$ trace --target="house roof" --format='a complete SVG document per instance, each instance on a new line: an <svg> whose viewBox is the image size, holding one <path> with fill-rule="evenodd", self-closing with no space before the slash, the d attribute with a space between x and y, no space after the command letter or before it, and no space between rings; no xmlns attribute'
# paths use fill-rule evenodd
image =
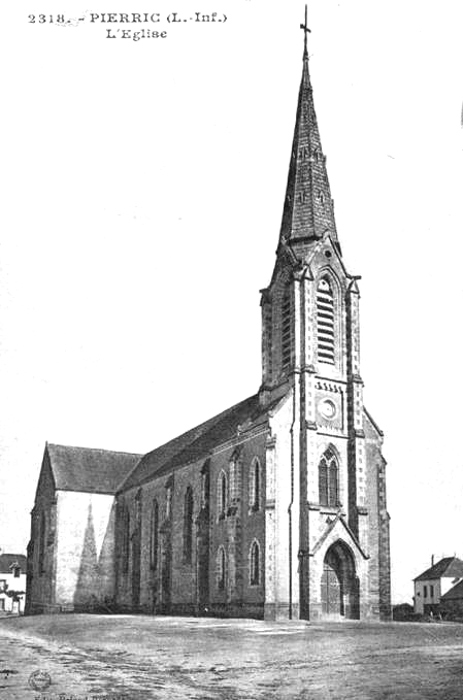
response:
<svg viewBox="0 0 463 700"><path fill-rule="evenodd" d="M45 452L48 456L55 483L55 488L59 490L108 494L115 494L119 486L143 455L121 452L116 452L99 449L76 447L52 444L47 444Z"/></svg>
<svg viewBox="0 0 463 700"><path fill-rule="evenodd" d="M11 573L12 568L16 563L21 568L22 572L26 573L27 560L25 555L19 554L5 553L0 555L0 573L4 574Z"/></svg>
<svg viewBox="0 0 463 700"><path fill-rule="evenodd" d="M238 434L241 429L245 430L267 421L268 412L276 403L263 409L259 402L259 395L254 395L219 414L205 422L146 454L121 486L124 490L143 483L154 477L169 472L178 467L206 457L215 446L222 444Z"/></svg>
<svg viewBox="0 0 463 700"><path fill-rule="evenodd" d="M441 601L456 600L463 600L463 580L454 586L441 597Z"/></svg>
<svg viewBox="0 0 463 700"><path fill-rule="evenodd" d="M445 557L414 579L414 581L438 579L443 577L458 578L463 577L463 561L455 557Z"/></svg>

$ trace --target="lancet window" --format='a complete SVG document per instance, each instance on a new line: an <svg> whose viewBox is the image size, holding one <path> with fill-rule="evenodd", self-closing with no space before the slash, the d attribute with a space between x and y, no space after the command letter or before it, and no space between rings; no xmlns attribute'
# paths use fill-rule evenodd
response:
<svg viewBox="0 0 463 700"><path fill-rule="evenodd" d="M338 470L338 463L335 455L331 448L328 448L323 455L319 464L319 501L321 505L333 507L339 505Z"/></svg>

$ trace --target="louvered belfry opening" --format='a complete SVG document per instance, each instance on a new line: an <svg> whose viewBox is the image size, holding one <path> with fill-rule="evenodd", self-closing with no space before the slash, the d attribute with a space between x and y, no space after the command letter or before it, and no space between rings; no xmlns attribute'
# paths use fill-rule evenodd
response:
<svg viewBox="0 0 463 700"><path fill-rule="evenodd" d="M291 362L292 340L291 317L291 304L290 289L288 285L285 289L282 300L282 322L281 324L282 334L281 338L282 342L281 348L282 362L282 369L287 370L290 366Z"/></svg>
<svg viewBox="0 0 463 700"><path fill-rule="evenodd" d="M272 337L273 327L272 306L268 302L264 308L264 322L265 344L266 371L268 380L272 380L273 374L273 354Z"/></svg>
<svg viewBox="0 0 463 700"><path fill-rule="evenodd" d="M335 365L334 323L334 299L332 287L328 278L324 276L319 282L317 288L317 317L318 361Z"/></svg>

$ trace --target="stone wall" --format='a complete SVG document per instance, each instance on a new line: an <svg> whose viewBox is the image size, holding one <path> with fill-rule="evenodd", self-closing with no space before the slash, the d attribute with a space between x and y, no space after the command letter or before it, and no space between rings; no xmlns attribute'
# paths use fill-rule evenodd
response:
<svg viewBox="0 0 463 700"><path fill-rule="evenodd" d="M386 464L381 452L382 438L368 416L365 416L366 452L367 496L367 504L369 525L368 540L368 549L370 557L369 590L371 614L386 620L391 619L390 557L389 530L389 516L387 510L385 477L386 479Z"/></svg>
<svg viewBox="0 0 463 700"><path fill-rule="evenodd" d="M188 614L209 614L262 617L264 600L265 504L265 434L256 436L243 436L224 446L215 449L208 458L177 468L173 472L165 473L138 487L117 495L116 585L118 609L151 613ZM260 461L261 495L259 508L250 503L250 471L256 457ZM250 583L250 550L255 539L260 547L260 574L258 583ZM186 551L186 496L189 489L192 496L192 551ZM137 499L141 505L140 552L139 561L134 555L133 543L138 536L136 524ZM221 546L226 554L224 585L219 584L218 555ZM224 509L219 502L222 473L227 480L227 501ZM199 583L205 575L209 594L205 597ZM153 515L156 505L158 513L157 530L155 534ZM232 470L235 475L235 485L232 494L230 484ZM207 470L208 495L204 491ZM201 546L202 559L197 558ZM129 524L127 533L127 513Z"/></svg>
<svg viewBox="0 0 463 700"><path fill-rule="evenodd" d="M55 611L56 549L56 506L54 482L48 458L46 454L45 456L38 483L34 507L31 513L31 537L28 547L27 591L25 613L30 614Z"/></svg>

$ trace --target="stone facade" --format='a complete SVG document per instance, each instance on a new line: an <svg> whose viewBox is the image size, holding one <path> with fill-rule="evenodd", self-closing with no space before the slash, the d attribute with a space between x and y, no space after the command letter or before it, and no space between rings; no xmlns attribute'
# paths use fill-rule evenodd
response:
<svg viewBox="0 0 463 700"><path fill-rule="evenodd" d="M119 610L138 610L146 612L187 614L210 614L262 617L264 604L263 571L265 540L265 433L247 435L245 431L238 439L211 452L208 456L144 484L121 492L117 497L118 518L116 576L117 584L116 605ZM251 549L254 542L259 549L259 574L255 582L251 582ZM261 489L251 501L251 489L255 488L257 470Z"/></svg>
<svg viewBox="0 0 463 700"><path fill-rule="evenodd" d="M317 619L387 619L390 614L389 518L386 507L385 462L381 452L383 436L363 405L363 383L360 372L359 278L348 272L342 257L309 76L308 56L305 52L282 224L274 270L268 287L262 291L262 384L257 394L142 457L134 468L127 469L118 487L94 500L91 487L81 489L87 493L58 494L43 468L33 515L32 542L37 540L39 514L46 511L51 535L34 553L33 579L43 559L49 573L32 587L45 610L50 601L65 608L70 598L75 610L91 603L88 590L98 588L100 602L115 610L150 613ZM71 525L62 520L65 513L79 511L81 520ZM101 561L101 542L106 553Z"/></svg>

